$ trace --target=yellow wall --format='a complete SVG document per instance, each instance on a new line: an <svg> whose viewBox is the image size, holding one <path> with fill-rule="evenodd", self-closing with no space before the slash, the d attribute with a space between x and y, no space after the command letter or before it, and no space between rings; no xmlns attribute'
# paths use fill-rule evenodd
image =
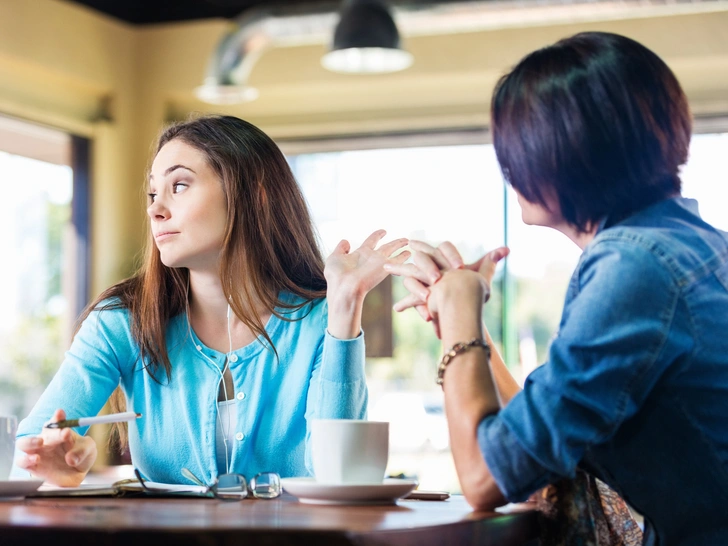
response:
<svg viewBox="0 0 728 546"><path fill-rule="evenodd" d="M94 294L130 271L131 259L139 245L140 229L137 186L141 175L135 163L136 101L134 96L136 68L136 34L132 28L56 0L3 0L0 4L0 112L56 126L93 139L92 190L92 290ZM104 121L107 114L111 115L112 121Z"/></svg>
<svg viewBox="0 0 728 546"><path fill-rule="evenodd" d="M145 232L141 196L151 143L165 121L186 116L189 111L225 111L251 120L276 138L315 136L442 128L483 127L487 122L487 107L492 87L499 76L527 52L581 30L604 30L626 34L650 46L670 64L684 85L695 113L728 114L728 11L566 25L503 29L444 36L422 36L406 39L406 47L416 56L413 67L402 73L367 77L330 74L318 62L326 44L274 48L263 55L251 74L251 82L262 94L256 102L222 109L196 102L191 90L201 82L209 56L230 24L219 20L135 28L72 4L54 0L0 0L0 112L38 121L91 137L94 142L92 232L92 293L96 293L131 272Z"/></svg>

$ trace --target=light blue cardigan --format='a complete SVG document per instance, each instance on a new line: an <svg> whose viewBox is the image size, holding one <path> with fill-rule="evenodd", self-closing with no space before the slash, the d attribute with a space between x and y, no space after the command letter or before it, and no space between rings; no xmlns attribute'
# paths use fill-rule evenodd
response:
<svg viewBox="0 0 728 546"><path fill-rule="evenodd" d="M68 418L96 415L118 384L126 394L128 411L142 413L143 417L129 424L129 443L133 464L150 480L169 483L188 483L181 473L183 466L210 484L218 472L215 451L216 409L220 374L213 364L221 369L226 355L205 346L189 328L185 314L172 318L167 331L167 346L172 367L171 381L160 370L157 383L142 366L137 345L131 335L129 314L125 309L93 311L80 328L58 372L29 415L19 424L18 437L37 434L56 408L64 408ZM364 334L352 340L339 340L326 333L328 306L323 298L285 316L293 322L272 316L265 328L278 352L278 358L258 340L234 352L230 367L234 383L237 418L236 442L232 447L231 470L249 478L262 471L276 471L283 477L312 475L309 437L311 420L317 418L341 418L362 419L366 417L367 391L364 369ZM301 301L289 293L281 297L288 302ZM27 476L27 472L14 468L13 476ZM83 435L87 429L76 429ZM200 350L213 361L203 357Z"/></svg>

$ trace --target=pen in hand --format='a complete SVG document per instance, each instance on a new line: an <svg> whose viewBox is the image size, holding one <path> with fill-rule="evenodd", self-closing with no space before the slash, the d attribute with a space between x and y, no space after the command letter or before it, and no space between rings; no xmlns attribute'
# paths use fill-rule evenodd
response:
<svg viewBox="0 0 728 546"><path fill-rule="evenodd" d="M123 412L125 413L120 413L104 415L93 417L84 417L76 419L68 419L46 424L44 428L56 429L88 426L96 424L132 421L135 419L142 417L142 414L133 412Z"/></svg>

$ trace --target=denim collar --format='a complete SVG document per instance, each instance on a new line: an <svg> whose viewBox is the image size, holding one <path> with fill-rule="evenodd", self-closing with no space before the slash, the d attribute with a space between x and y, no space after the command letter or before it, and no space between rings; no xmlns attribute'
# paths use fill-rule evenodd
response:
<svg viewBox="0 0 728 546"><path fill-rule="evenodd" d="M610 216L608 215L601 219L595 232L595 236L604 230L616 226L634 216L642 214L652 214L659 213L660 209L669 207L674 204L683 208L695 216L700 217L699 208L697 200L689 198L685 198L679 195L662 200L634 213L630 216L615 222L610 222Z"/></svg>

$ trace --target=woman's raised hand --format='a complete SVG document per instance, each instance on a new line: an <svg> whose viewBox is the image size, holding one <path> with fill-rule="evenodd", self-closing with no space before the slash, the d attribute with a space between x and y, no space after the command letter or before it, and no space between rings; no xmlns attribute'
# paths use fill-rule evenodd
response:
<svg viewBox="0 0 728 546"><path fill-rule="evenodd" d="M377 249L377 245L386 234L386 230L377 230L366 239L358 249L351 251L351 244L347 241L342 239L327 260L324 272L329 288L355 294L362 297L384 280L389 274L382 268L386 264L403 264L409 257L411 252L405 251L395 256L393 254L408 244L408 240L404 238L394 240L384 244Z"/></svg>
<svg viewBox="0 0 728 546"><path fill-rule="evenodd" d="M48 483L60 486L73 487L80 485L97 457L97 450L96 443L92 438L80 435L70 428L56 429L43 428L39 436L18 438L16 447L24 453L15 461L17 466L30 472L34 477L42 479ZM66 418L64 410L57 409L50 422L57 422Z"/></svg>
<svg viewBox="0 0 728 546"><path fill-rule="evenodd" d="M487 253L474 263L465 264L459 252L453 244L447 241L436 247L420 241L410 241L410 248L414 251L412 264L388 264L384 266L385 270L395 275L404 276L404 286L411 293L394 305L395 311L402 311L413 306L425 321L432 321L437 315L438 297L431 297L434 292L444 290L448 284L455 282L462 283L467 279L478 282L470 285L481 291L486 302L490 294L490 285L498 262L507 256L509 252L508 247L500 247Z"/></svg>
<svg viewBox="0 0 728 546"><path fill-rule="evenodd" d="M361 316L364 296L386 278L389 273L382 267L386 264L400 265L410 257L410 251L404 251L394 257L393 254L408 244L408 240L403 237L376 247L387 232L383 230L377 230L368 237L357 250L352 251L348 241L342 240L327 259L324 272L327 282L327 297L329 309L329 318L328 329L330 334L341 339L348 339L358 336L361 330Z"/></svg>

